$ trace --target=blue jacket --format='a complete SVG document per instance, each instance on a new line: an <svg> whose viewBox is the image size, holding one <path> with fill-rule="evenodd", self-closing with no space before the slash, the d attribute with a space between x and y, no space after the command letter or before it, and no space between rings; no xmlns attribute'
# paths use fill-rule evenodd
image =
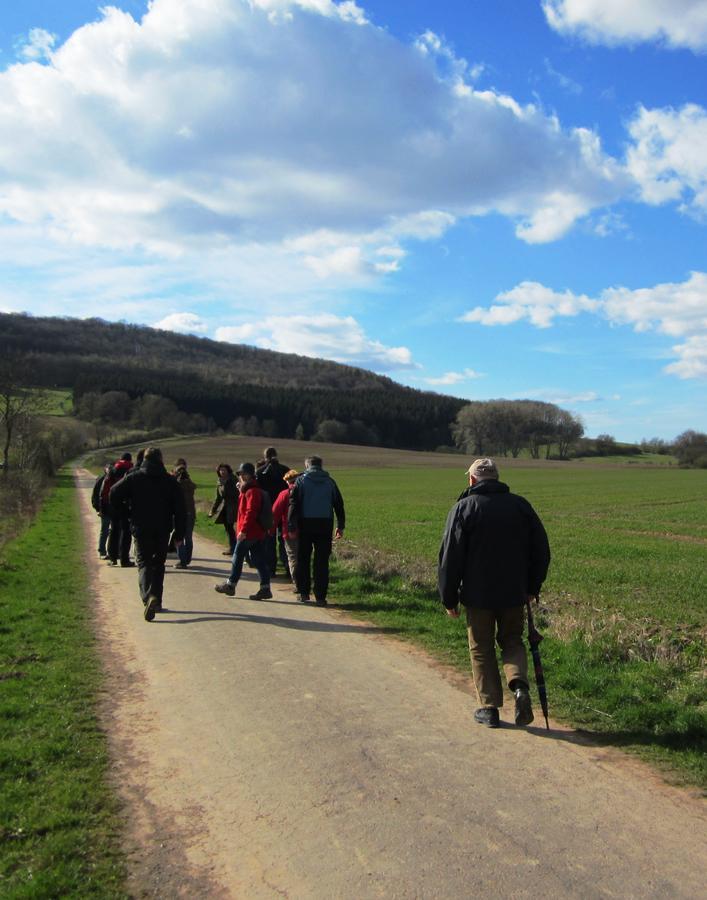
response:
<svg viewBox="0 0 707 900"><path fill-rule="evenodd" d="M292 533L298 530L302 520L332 520L336 514L337 528L343 532L345 525L345 513L343 499L336 483L327 472L319 468L309 468L297 480L290 494L288 520L288 530Z"/></svg>

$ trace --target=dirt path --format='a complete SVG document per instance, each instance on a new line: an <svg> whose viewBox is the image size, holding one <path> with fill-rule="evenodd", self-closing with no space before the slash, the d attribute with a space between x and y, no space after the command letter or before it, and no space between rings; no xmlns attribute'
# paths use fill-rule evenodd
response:
<svg viewBox="0 0 707 900"><path fill-rule="evenodd" d="M590 898L705 897L707 820L703 801L662 785L646 768L615 753L572 743L570 731L485 729L471 722L472 698L420 655L335 611L296 605L283 582L272 601L256 603L244 599L254 586L248 573L233 600L214 593L213 585L228 570L220 545L197 539L192 570L167 570L164 613L149 625L142 620L136 571L108 567L95 556L97 520L89 505L91 478L81 471L78 478L95 575L97 628L107 664L106 710L117 786L127 806L132 889L136 896L271 898L516 898L537 896Z"/></svg>

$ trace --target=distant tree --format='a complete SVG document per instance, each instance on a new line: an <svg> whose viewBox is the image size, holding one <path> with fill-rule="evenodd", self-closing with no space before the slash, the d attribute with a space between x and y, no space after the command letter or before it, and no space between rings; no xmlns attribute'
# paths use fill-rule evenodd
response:
<svg viewBox="0 0 707 900"><path fill-rule="evenodd" d="M31 387L32 370L28 361L13 353L1 353L0 358L0 425L4 433L3 446L3 472L7 475L10 465L10 451L15 433L23 422L26 426L29 420L46 409L47 397L45 392Z"/></svg>
<svg viewBox="0 0 707 900"><path fill-rule="evenodd" d="M561 410L557 421L556 436L559 459L568 459L571 450L583 435L584 431L584 427L581 421L573 416L567 411Z"/></svg>
<svg viewBox="0 0 707 900"><path fill-rule="evenodd" d="M294 438L297 440L303 441L306 439L305 430L303 425L300 421L295 429Z"/></svg>
<svg viewBox="0 0 707 900"><path fill-rule="evenodd" d="M678 460L681 465L693 466L701 468L707 468L707 434L691 430L687 430L676 437L673 446L673 451Z"/></svg>
<svg viewBox="0 0 707 900"><path fill-rule="evenodd" d="M251 436L258 436L261 432L261 427L259 419L255 415L251 415L247 420L245 424L245 434Z"/></svg>
<svg viewBox="0 0 707 900"><path fill-rule="evenodd" d="M672 449L670 444L665 440L658 437L654 437L649 439L643 438L640 443L641 450L645 452L655 453L665 455L671 453Z"/></svg>
<svg viewBox="0 0 707 900"><path fill-rule="evenodd" d="M230 433L238 435L246 435L246 421L244 417L240 416L234 419L230 424L228 430Z"/></svg>
<svg viewBox="0 0 707 900"><path fill-rule="evenodd" d="M262 435L266 437L279 437L279 430L276 421L273 419L269 418L267 419L263 419L261 430Z"/></svg>
<svg viewBox="0 0 707 900"><path fill-rule="evenodd" d="M335 419L325 419L320 422L313 437L314 440L318 441L336 443L345 443L348 439L348 429L345 423Z"/></svg>
<svg viewBox="0 0 707 900"><path fill-rule="evenodd" d="M597 454L603 456L614 454L617 450L616 440L611 434L599 434L595 440L595 446Z"/></svg>

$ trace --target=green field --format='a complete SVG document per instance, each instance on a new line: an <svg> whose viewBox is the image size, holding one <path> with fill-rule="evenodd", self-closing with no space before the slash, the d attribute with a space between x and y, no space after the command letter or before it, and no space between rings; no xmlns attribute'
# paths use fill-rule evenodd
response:
<svg viewBox="0 0 707 900"><path fill-rule="evenodd" d="M547 635L544 645L553 714L668 766L687 780L707 787L707 694L705 682L705 638L707 631L707 471L653 466L500 460L501 478L532 502L547 527L554 557L543 595L539 621ZM339 606L394 628L401 638L418 642L447 662L468 669L464 628L444 617L434 592L436 556L447 512L466 485L464 456L277 441L282 462L301 465L304 454L319 452L343 491L347 508L346 539L341 545L332 596ZM262 438L225 437L163 442L166 461L184 454L197 484L201 510L208 508L214 492L216 463L258 459L265 443ZM202 531L222 540L223 530L209 527L201 516Z"/></svg>
<svg viewBox="0 0 707 900"><path fill-rule="evenodd" d="M71 414L73 409L73 393L71 389L54 389L52 390L43 390L43 394L46 400L46 403L42 411L44 415L57 416L67 416Z"/></svg>

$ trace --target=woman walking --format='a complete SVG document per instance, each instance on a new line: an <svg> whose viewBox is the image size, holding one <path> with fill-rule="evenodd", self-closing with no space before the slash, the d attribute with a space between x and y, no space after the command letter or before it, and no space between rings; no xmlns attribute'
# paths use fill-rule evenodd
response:
<svg viewBox="0 0 707 900"><path fill-rule="evenodd" d="M235 524L237 520L239 493L238 484L230 465L223 463L216 468L218 479L215 500L208 515L210 519L216 515L215 522L224 526L229 542L229 551L223 551L223 555L232 556L236 543Z"/></svg>

